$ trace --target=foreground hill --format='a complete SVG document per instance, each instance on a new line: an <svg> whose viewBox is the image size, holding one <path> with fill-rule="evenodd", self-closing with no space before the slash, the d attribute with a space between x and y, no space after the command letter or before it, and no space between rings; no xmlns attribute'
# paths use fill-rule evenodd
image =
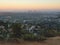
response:
<svg viewBox="0 0 60 45"><path fill-rule="evenodd" d="M8 42L0 42L0 45L60 45L60 37L51 37L53 38L49 38L43 42L32 42L24 41L19 43L11 42L12 43Z"/></svg>

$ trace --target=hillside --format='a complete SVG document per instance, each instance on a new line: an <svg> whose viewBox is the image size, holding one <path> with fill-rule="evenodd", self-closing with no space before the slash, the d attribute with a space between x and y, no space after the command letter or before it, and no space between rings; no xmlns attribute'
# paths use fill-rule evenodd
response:
<svg viewBox="0 0 60 45"><path fill-rule="evenodd" d="M43 42L29 42L25 41L18 43L10 42L12 43L6 42L0 42L0 45L60 45L60 37L51 37L53 38L49 38Z"/></svg>

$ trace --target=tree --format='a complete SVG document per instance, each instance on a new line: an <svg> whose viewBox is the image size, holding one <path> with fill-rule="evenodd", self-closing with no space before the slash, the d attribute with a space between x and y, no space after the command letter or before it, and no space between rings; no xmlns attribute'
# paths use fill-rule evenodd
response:
<svg viewBox="0 0 60 45"><path fill-rule="evenodd" d="M14 25L13 23L11 27L12 29L12 33L13 31L12 37L16 38L20 38L21 36L21 29L22 31L21 24L19 23L14 23Z"/></svg>

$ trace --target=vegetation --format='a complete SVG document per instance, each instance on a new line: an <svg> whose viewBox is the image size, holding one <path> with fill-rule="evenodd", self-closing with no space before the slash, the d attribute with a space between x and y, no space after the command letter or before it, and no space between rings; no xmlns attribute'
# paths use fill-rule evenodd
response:
<svg viewBox="0 0 60 45"><path fill-rule="evenodd" d="M29 41L42 41L47 39L47 37L49 37L60 36L60 22L56 20L57 21L51 21L53 20L49 21L50 20L45 21L45 20L39 23L35 24L31 23L33 24L30 23L26 25L22 23L18 23L14 22L16 23L11 23L7 21L8 22L1 21L0 19L0 40L8 40L12 38L13 39L17 39L15 40L20 39L21 39Z"/></svg>

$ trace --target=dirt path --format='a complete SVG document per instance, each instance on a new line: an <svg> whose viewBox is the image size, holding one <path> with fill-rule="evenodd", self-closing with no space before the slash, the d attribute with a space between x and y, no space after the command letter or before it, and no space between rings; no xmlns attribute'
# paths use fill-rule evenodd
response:
<svg viewBox="0 0 60 45"><path fill-rule="evenodd" d="M50 38L47 40L46 41L47 44L50 45L60 45L60 37L54 37Z"/></svg>
<svg viewBox="0 0 60 45"><path fill-rule="evenodd" d="M12 43L14 42L10 43L4 43L6 42L0 43L0 45L60 45L60 37L54 37L50 38L47 38L49 39L43 42L27 42L27 41L19 43Z"/></svg>

